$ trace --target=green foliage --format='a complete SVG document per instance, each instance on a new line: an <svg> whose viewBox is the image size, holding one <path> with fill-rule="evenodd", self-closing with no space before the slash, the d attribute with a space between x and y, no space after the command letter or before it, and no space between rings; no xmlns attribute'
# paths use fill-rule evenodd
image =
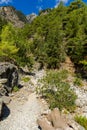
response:
<svg viewBox="0 0 87 130"><path fill-rule="evenodd" d="M42 80L41 79L43 86L39 88L38 86L37 91L37 92L41 94L44 98L45 97L49 104L51 109L56 108L54 107L58 107L61 111L64 107L65 108L70 111L73 111L75 108L75 101L76 97L75 93L71 90L69 84L65 82L66 79L68 75L66 74L68 74L66 70L59 71L55 70L52 70L48 72L46 76L46 78L45 76Z"/></svg>
<svg viewBox="0 0 87 130"><path fill-rule="evenodd" d="M4 26L2 30L1 36L0 49L0 57L9 57L7 58L11 59L15 56L13 55L16 55L19 49L20 48L18 48L15 46L14 37L12 33L14 33L14 30L11 24L7 24L9 25Z"/></svg>
<svg viewBox="0 0 87 130"><path fill-rule="evenodd" d="M17 47L18 49L19 47L19 51L18 51L16 59L18 64L21 66L29 65L27 66L31 68L32 67L34 62L33 57L33 53L32 55L31 50L32 42L30 41L28 41L26 33L27 30L22 30L24 29L20 30L22 29L16 29L15 42L15 43Z"/></svg>
<svg viewBox="0 0 87 130"><path fill-rule="evenodd" d="M52 10L50 8L46 8L48 9L42 10L39 11L39 15L41 15L42 13L42 15L46 13L48 13Z"/></svg>
<svg viewBox="0 0 87 130"><path fill-rule="evenodd" d="M3 27L1 35L1 40L4 41L8 42L12 42L12 44L14 44L15 36L15 28L11 25L13 24L8 23L7 25Z"/></svg>
<svg viewBox="0 0 87 130"><path fill-rule="evenodd" d="M87 67L86 63L87 59L87 5L83 2L81 0L77 0L72 2L71 2L69 6L64 6L62 2L57 6L57 8L52 9L48 9L41 11L41 15L37 16L31 24L26 24L23 29L18 29L14 27L10 24L6 25L5 21L0 18L0 43L2 47L0 47L2 51L3 46L4 46L5 49L7 45L10 51L9 50L10 54L11 55L7 54L5 55L10 57L14 59L18 64L19 65L23 65L23 66L27 64L29 67L33 67L34 61L36 61L40 62L42 66L53 69L59 68L61 65L61 63L65 61L66 55L70 56L71 59L76 66L80 67L80 70L87 72ZM17 12L20 17L20 19L26 22L26 18L20 12ZM13 55L12 52L13 46L16 51ZM5 42L6 45L3 45ZM6 52L8 53L7 49Z"/></svg>
<svg viewBox="0 0 87 130"><path fill-rule="evenodd" d="M19 91L19 90L18 86L14 86L13 91L15 92Z"/></svg>
<svg viewBox="0 0 87 130"><path fill-rule="evenodd" d="M86 35L87 19L86 14L87 16L87 5L80 0L78 0L73 2L72 2L68 8L68 13L66 18L64 19L68 21L66 22L65 26L65 30L67 42L67 53L71 58L72 60L75 64L76 65L79 67L79 70L83 70L83 72L85 68L84 64L83 67L81 62L85 60L86 60L86 54L87 56L86 49L86 40L87 36Z"/></svg>
<svg viewBox="0 0 87 130"><path fill-rule="evenodd" d="M4 18L3 20L0 16L0 35L3 27L4 26L8 23L7 22Z"/></svg>
<svg viewBox="0 0 87 130"><path fill-rule="evenodd" d="M74 85L81 86L83 85L82 82L81 78L76 77L74 80Z"/></svg>
<svg viewBox="0 0 87 130"><path fill-rule="evenodd" d="M43 65L44 65L48 68L59 68L61 64L61 62L64 62L67 54L68 55L69 55L74 63L78 65L82 61L84 60L87 54L86 49L87 37L86 32L87 34L87 7L82 1L78 0L71 3L70 6L65 7L61 1L57 8L53 9L49 9L41 11L41 14L43 15L40 15L33 21L31 25L26 25L24 29L26 35L28 39L32 44L30 48L31 52L32 52L34 57L36 58L34 59L38 61ZM43 13L45 12L46 14Z"/></svg>
<svg viewBox="0 0 87 130"><path fill-rule="evenodd" d="M24 77L23 76L22 81L27 82L31 81L30 80L30 78L28 77Z"/></svg>
<svg viewBox="0 0 87 130"><path fill-rule="evenodd" d="M76 114L75 119L75 121L85 128L85 130L87 130L87 118L84 116L77 116Z"/></svg>
<svg viewBox="0 0 87 130"><path fill-rule="evenodd" d="M3 41L0 45L0 56L5 56L10 57L18 52L18 49L13 45L9 45L9 43L8 42L4 42L3 44Z"/></svg>
<svg viewBox="0 0 87 130"><path fill-rule="evenodd" d="M87 61L85 60L79 62L85 66L87 66Z"/></svg>
<svg viewBox="0 0 87 130"><path fill-rule="evenodd" d="M16 62L17 64L22 66L27 65L30 67L32 67L33 63L33 54L31 54L30 47L32 45L28 45L30 44L26 38L24 34L21 29L16 29L16 28L12 26L13 25L9 23L3 27L1 35L0 50L0 59L2 58L4 60L10 59Z"/></svg>
<svg viewBox="0 0 87 130"><path fill-rule="evenodd" d="M65 43L63 41L64 33L62 29L62 21L60 16L58 15L59 16L55 16L55 13L54 10L52 13L52 11L50 12L46 15L42 15L38 17L33 21L32 26L32 30L35 30L31 32L34 32L33 37L33 45L34 55L39 62L43 64L44 62L45 64L48 68L59 68L61 61L62 63L65 59L66 54L65 51ZM55 17L54 19L54 15Z"/></svg>

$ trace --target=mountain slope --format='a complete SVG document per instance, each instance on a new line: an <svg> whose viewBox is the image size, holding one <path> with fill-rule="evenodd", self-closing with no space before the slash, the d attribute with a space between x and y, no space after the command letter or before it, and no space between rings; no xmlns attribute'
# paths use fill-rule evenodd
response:
<svg viewBox="0 0 87 130"><path fill-rule="evenodd" d="M28 21L28 23L31 23L37 16L37 15L33 13L31 14L26 16L26 17Z"/></svg>
<svg viewBox="0 0 87 130"><path fill-rule="evenodd" d="M21 28L19 27L23 27L26 22L27 24L27 20L25 16L22 12L16 10L14 7L10 6L2 6L4 7L0 7L0 16L4 19L5 19L10 22L15 26Z"/></svg>

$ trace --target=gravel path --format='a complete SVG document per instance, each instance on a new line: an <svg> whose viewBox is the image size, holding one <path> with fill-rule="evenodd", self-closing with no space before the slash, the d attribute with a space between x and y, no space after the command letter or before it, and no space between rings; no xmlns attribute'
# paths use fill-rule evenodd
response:
<svg viewBox="0 0 87 130"><path fill-rule="evenodd" d="M36 122L38 117L39 117L41 113L47 109L47 106L45 102L42 102L42 100L37 98L37 96L35 92L27 94L25 93L29 93L26 91L28 90L23 88L20 90L21 91L17 93L16 96L11 97L13 98L11 102L8 106L9 110L10 108L10 112L9 116L2 121L0 123L0 130L39 130L38 125L37 127L37 122ZM34 78L36 79L32 79L35 83L36 86L37 80L38 82L37 78L39 79L41 74L44 72L39 72L38 75L39 76ZM22 97L21 96L25 98L23 99L19 98ZM27 96L27 97L25 96L26 94ZM18 99L17 97L18 95Z"/></svg>
<svg viewBox="0 0 87 130"><path fill-rule="evenodd" d="M10 107L11 107L10 109L11 113L7 119L3 120L0 124L0 130L38 130L38 127L36 121L39 116L43 110L43 107L39 101L38 99L37 101L36 95L37 94L33 93L29 96L28 100L29 101L27 101L22 105L16 104L16 107L15 107L15 104L13 104L12 103ZM17 107L17 105L18 105L20 106ZM13 107L12 105L14 105ZM14 110L11 110L12 109Z"/></svg>

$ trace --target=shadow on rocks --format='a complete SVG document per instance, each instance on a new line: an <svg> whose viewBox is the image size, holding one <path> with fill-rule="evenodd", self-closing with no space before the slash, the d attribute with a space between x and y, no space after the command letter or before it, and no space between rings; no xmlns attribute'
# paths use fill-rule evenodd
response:
<svg viewBox="0 0 87 130"><path fill-rule="evenodd" d="M2 119L2 121L6 119L10 114L10 110L6 105L5 103L3 106L2 115L1 121Z"/></svg>
<svg viewBox="0 0 87 130"><path fill-rule="evenodd" d="M19 84L18 87L19 89L23 88L23 85Z"/></svg>
<svg viewBox="0 0 87 130"><path fill-rule="evenodd" d="M23 76L23 74L26 75L35 76L35 73L31 72L27 72L22 69L24 68L19 68L19 74L20 72Z"/></svg>
<svg viewBox="0 0 87 130"><path fill-rule="evenodd" d="M39 125L38 128L39 130L43 130L42 129Z"/></svg>

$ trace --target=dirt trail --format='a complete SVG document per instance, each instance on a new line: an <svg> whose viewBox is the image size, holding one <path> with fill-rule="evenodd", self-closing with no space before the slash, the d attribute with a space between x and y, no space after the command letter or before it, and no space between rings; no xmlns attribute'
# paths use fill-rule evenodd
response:
<svg viewBox="0 0 87 130"><path fill-rule="evenodd" d="M45 101L43 104L41 100L37 98L37 96L35 92L31 93L30 94L27 90L27 88L23 87L20 91L16 93L17 94L13 96L12 99L11 103L8 106L9 110L10 108L10 113L8 117L2 121L0 123L0 130L39 130L37 125L37 121L36 123L38 117L39 117L41 113L47 109L47 104L46 106ZM34 88L37 84L38 80L39 79L43 76L44 72L43 71L39 71L35 77L32 77L32 80L34 84Z"/></svg>

